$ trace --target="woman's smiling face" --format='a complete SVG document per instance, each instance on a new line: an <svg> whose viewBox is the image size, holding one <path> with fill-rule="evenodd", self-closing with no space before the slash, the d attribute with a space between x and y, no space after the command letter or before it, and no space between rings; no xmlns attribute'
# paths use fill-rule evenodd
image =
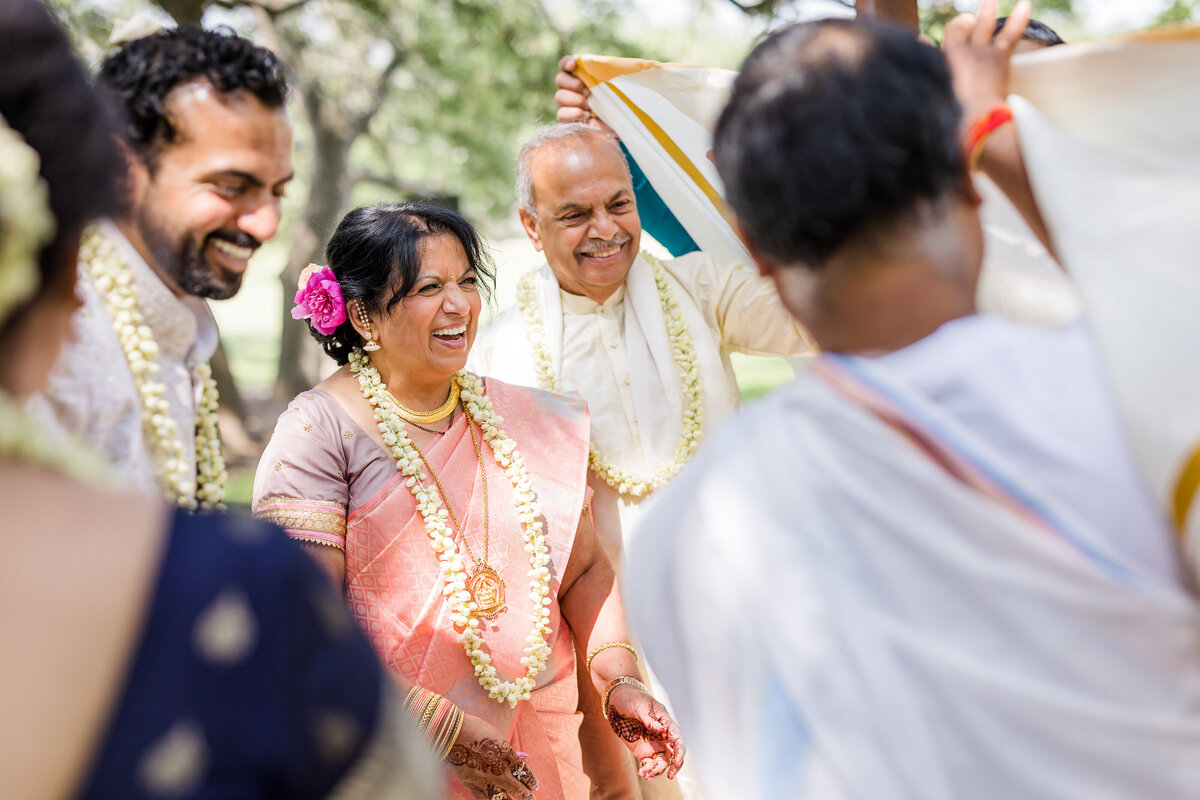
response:
<svg viewBox="0 0 1200 800"><path fill-rule="evenodd" d="M464 367L476 334L482 305L477 276L459 239L454 235L446 233L424 237L421 242L420 270L412 290L380 319L371 320L381 345L387 352L390 361L398 366L404 374L397 377L423 384L449 377Z"/></svg>

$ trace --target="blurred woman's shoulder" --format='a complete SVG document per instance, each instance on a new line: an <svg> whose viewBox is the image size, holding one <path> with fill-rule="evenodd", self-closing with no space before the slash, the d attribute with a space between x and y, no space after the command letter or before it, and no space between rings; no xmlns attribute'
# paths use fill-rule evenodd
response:
<svg viewBox="0 0 1200 800"><path fill-rule="evenodd" d="M0 660L0 681L5 687L5 714L0 715L0 739L7 744L0 754L0 774L5 775L6 797L64 797L80 780L112 707L112 698L123 683L127 662L136 647L145 618L147 600L153 593L164 548L168 511L156 500L85 486L50 472L12 463L0 463L0 485L3 489L5 555L0 561L0 630L4 631L4 655Z"/></svg>

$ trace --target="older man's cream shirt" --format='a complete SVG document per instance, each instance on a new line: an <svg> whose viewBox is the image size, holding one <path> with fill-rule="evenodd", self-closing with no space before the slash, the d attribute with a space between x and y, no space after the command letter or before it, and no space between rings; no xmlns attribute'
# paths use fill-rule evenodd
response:
<svg viewBox="0 0 1200 800"><path fill-rule="evenodd" d="M593 443L611 464L639 475L650 475L673 460L681 431L685 400L652 270L642 257L637 258L623 286L603 303L562 291L547 264L536 273L535 285L548 353L563 388L576 391L589 403ZM739 393L728 353L789 356L802 354L812 348L806 334L782 305L772 284L747 265L726 263L707 253L693 253L663 263L667 282L692 339L702 386L705 433L739 406ZM520 306L507 309L479 333L468 365L473 371L513 383L538 386L538 378ZM593 476L597 527L615 531L618 516L621 530L631 529L639 499L620 495ZM609 533L606 547L614 557L621 549L615 533Z"/></svg>
<svg viewBox="0 0 1200 800"><path fill-rule="evenodd" d="M141 403L125 356L116 334L111 317L85 266L80 264L78 290L82 305L72 321L72 339L65 347L52 372L44 392L30 399L29 410L53 431L69 434L90 446L113 468L116 478L148 493L160 494L155 459L147 450L142 430ZM157 381L164 383L171 414L177 424L185 456L195 472L194 434L203 384L196 370L214 354L219 338L216 324L204 301L192 296L177 298L114 225L106 222L101 229L127 263L137 290L139 309L159 348Z"/></svg>

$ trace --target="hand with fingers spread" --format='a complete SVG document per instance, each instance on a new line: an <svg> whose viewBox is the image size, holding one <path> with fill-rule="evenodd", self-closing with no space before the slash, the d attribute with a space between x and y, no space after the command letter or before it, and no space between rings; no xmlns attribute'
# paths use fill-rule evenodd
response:
<svg viewBox="0 0 1200 800"><path fill-rule="evenodd" d="M612 729L627 745L637 760L639 775L646 781L664 773L672 780L683 766L685 749L676 724L662 704L637 684L625 683L613 687L608 693L607 714Z"/></svg>
<svg viewBox="0 0 1200 800"><path fill-rule="evenodd" d="M478 717L466 715L458 739L445 758L449 771L479 800L533 800L538 781L519 753L510 746L499 731Z"/></svg>
<svg viewBox="0 0 1200 800"><path fill-rule="evenodd" d="M1005 121L1011 119L1011 112L1005 104L1008 93L1011 57L1030 20L1031 8L1029 0L1022 0L1015 7L1001 30L995 33L997 0L984 0L977 16L966 14L958 16L946 26L943 50L951 71L955 93L963 112L964 139L970 165L981 169L1001 189L1050 253L1055 254L1054 245L1041 214L1029 180L1015 127Z"/></svg>
<svg viewBox="0 0 1200 800"><path fill-rule="evenodd" d="M577 64L574 56L563 56L559 63L559 70L555 79L556 93L555 91L556 118L559 123L581 122L616 138L615 132L606 124L594 115L588 103L590 91L582 80L574 74Z"/></svg>
<svg viewBox="0 0 1200 800"><path fill-rule="evenodd" d="M1016 5L1001 31L996 34L997 0L985 0L980 6L978 15L961 14L946 25L943 49L952 74L955 92L964 113L964 120L968 124L992 108L1005 102L1008 92L1010 62L1014 47L1021 38L1030 19L1031 6L1028 0L1023 0Z"/></svg>

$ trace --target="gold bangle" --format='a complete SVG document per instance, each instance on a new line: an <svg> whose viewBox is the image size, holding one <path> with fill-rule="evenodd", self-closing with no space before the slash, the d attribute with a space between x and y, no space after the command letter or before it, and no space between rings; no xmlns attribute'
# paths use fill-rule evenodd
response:
<svg viewBox="0 0 1200 800"><path fill-rule="evenodd" d="M592 649L586 658L585 669L590 675L591 669L591 664L596 655L607 649L614 648L623 648L633 654L636 663L638 659L636 651L632 645L624 642L615 641L602 644Z"/></svg>
<svg viewBox="0 0 1200 800"><path fill-rule="evenodd" d="M460 708L457 714L457 718L454 724L453 730L448 739L439 760L443 760L448 756L450 751L456 743L462 727L465 717L465 713Z"/></svg>
<svg viewBox="0 0 1200 800"><path fill-rule="evenodd" d="M432 696L428 700L422 717L418 726L418 730L422 733L424 733L434 713L443 697L434 693L431 693Z"/></svg>
<svg viewBox="0 0 1200 800"><path fill-rule="evenodd" d="M637 678L630 676L619 676L608 683L603 693L602 706L602 714L607 721L609 714L609 700L612 691L620 685L625 684L629 684L634 686L644 692L649 693L647 687Z"/></svg>
<svg viewBox="0 0 1200 800"><path fill-rule="evenodd" d="M455 706L447 701L450 707L444 718L439 720L439 725L432 738L432 750L438 754L438 759L443 759L450 748L446 743L451 736L452 731L462 712Z"/></svg>
<svg viewBox="0 0 1200 800"><path fill-rule="evenodd" d="M418 684L414 684L405 697L402 706L402 710L408 711L413 702L415 695L423 688Z"/></svg>

